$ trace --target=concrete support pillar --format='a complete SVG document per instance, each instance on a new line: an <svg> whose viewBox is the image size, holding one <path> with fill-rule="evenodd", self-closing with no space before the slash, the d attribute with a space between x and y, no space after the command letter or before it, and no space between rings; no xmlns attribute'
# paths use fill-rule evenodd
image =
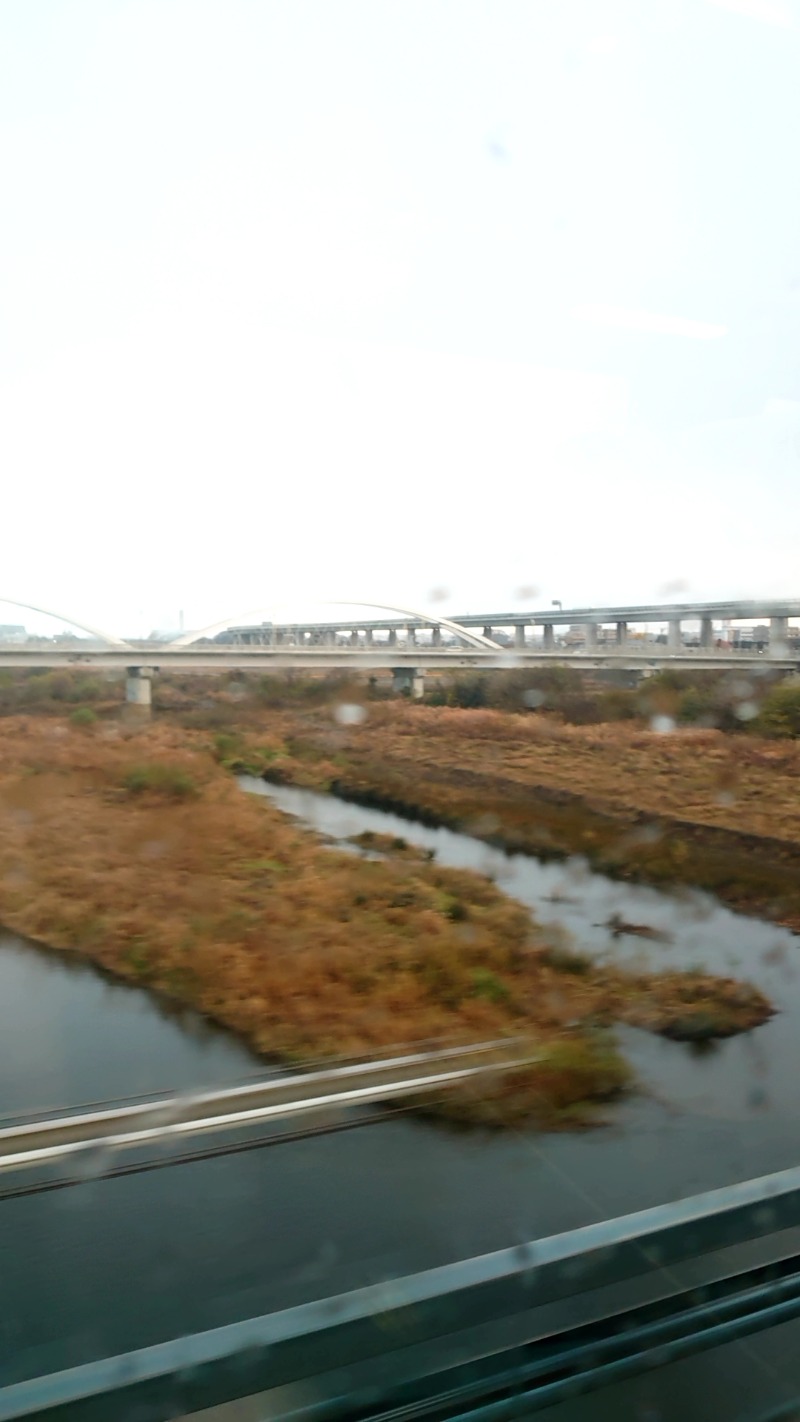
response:
<svg viewBox="0 0 800 1422"><path fill-rule="evenodd" d="M703 617L701 621L700 644L702 648L709 649L713 647L714 638L713 635L713 624L712 619L708 617Z"/></svg>
<svg viewBox="0 0 800 1422"><path fill-rule="evenodd" d="M390 628L388 634L388 646L396 646L397 642L397 633L395 628Z"/></svg>
<svg viewBox="0 0 800 1422"><path fill-rule="evenodd" d="M336 646L336 635L333 629L325 629L323 635L324 645L329 646Z"/></svg>
<svg viewBox="0 0 800 1422"><path fill-rule="evenodd" d="M407 629L407 642L409 646L416 646L416 628L410 625Z"/></svg>
<svg viewBox="0 0 800 1422"><path fill-rule="evenodd" d="M627 623L623 621L618 621L616 624L616 642L618 646L624 646L627 641Z"/></svg>
<svg viewBox="0 0 800 1422"><path fill-rule="evenodd" d="M492 626L488 625L483 627L483 636L491 640L493 639L493 631Z"/></svg>
<svg viewBox="0 0 800 1422"><path fill-rule="evenodd" d="M373 633L372 629L367 628L369 629L365 629L365 643L367 647L373 647Z"/></svg>
<svg viewBox="0 0 800 1422"><path fill-rule="evenodd" d="M129 667L127 671L126 686L126 703L131 707L136 707L136 714L147 717L151 714L152 692L152 669L147 667Z"/></svg>
<svg viewBox="0 0 800 1422"><path fill-rule="evenodd" d="M525 638L526 629L524 624L519 624L515 626L514 633L514 639L516 648L524 649L526 645L526 636Z"/></svg>
<svg viewBox="0 0 800 1422"><path fill-rule="evenodd" d="M669 649L673 651L678 651L682 649L681 623L680 619L671 619L668 625L667 644Z"/></svg>
<svg viewBox="0 0 800 1422"><path fill-rule="evenodd" d="M782 616L773 616L770 620L769 645L769 654L775 656L785 656L788 652L788 617Z"/></svg>
<svg viewBox="0 0 800 1422"><path fill-rule="evenodd" d="M432 630L432 646L439 648L441 645L441 628L438 626L434 626Z"/></svg>
<svg viewBox="0 0 800 1422"><path fill-rule="evenodd" d="M392 688L395 694L403 695L415 699L421 699L424 693L424 670L410 667L399 667L392 670Z"/></svg>
<svg viewBox="0 0 800 1422"><path fill-rule="evenodd" d="M545 624L543 630L544 650L549 651L554 650L555 644L555 639L554 626L551 624Z"/></svg>
<svg viewBox="0 0 800 1422"><path fill-rule="evenodd" d="M359 644L359 633L358 629L351 630L349 641L351 646L357 647Z"/></svg>
<svg viewBox="0 0 800 1422"><path fill-rule="evenodd" d="M586 623L584 627L585 645L587 649L593 650L597 648L598 644L598 627L596 623Z"/></svg>

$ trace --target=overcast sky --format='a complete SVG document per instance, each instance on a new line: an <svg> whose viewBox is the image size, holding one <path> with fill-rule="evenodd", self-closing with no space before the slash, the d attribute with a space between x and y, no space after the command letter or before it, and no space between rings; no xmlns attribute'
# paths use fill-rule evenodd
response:
<svg viewBox="0 0 800 1422"><path fill-rule="evenodd" d="M469 609L800 593L797 550L800 521L800 7L795 0L99 0L5 0L0 9L0 366L3 544L0 594L60 608L122 634L207 621L257 610L302 615L324 598ZM0 621L25 619L0 606Z"/></svg>

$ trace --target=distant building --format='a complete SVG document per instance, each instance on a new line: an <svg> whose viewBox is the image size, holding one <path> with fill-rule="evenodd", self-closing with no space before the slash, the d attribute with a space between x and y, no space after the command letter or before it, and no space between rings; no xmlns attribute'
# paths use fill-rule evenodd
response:
<svg viewBox="0 0 800 1422"><path fill-rule="evenodd" d="M20 643L27 641L27 632L24 626L17 624L0 624L0 643Z"/></svg>

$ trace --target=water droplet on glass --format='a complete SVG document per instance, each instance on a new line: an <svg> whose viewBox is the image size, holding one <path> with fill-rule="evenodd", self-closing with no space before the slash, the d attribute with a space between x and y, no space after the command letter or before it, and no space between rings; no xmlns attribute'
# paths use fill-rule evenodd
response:
<svg viewBox="0 0 800 1422"><path fill-rule="evenodd" d="M673 718L667 715L660 714L652 717L650 723L650 729L659 734L667 734L675 731L675 722Z"/></svg>
<svg viewBox="0 0 800 1422"><path fill-rule="evenodd" d="M353 703L341 703L334 708L334 718L340 725L353 726L362 724L366 718L367 714L366 710L363 706Z"/></svg>
<svg viewBox="0 0 800 1422"><path fill-rule="evenodd" d="M757 703L753 701L742 701L735 709L735 713L738 719L742 721L748 721L754 719L758 714L759 709Z"/></svg>

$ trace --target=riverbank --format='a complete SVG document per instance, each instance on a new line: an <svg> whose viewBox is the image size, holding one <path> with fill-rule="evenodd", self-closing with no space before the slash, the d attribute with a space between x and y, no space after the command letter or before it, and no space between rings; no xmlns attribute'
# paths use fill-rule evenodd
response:
<svg viewBox="0 0 800 1422"><path fill-rule="evenodd" d="M134 731L114 724L81 728L67 722L23 717L6 720L0 750L0 921L16 931L65 951L81 953L119 977L185 1003L235 1031L258 1052L285 1060L355 1056L413 1042L469 1042L506 1036L536 1044L537 1066L497 1078L470 1107L453 1101L452 1111L495 1122L524 1118L551 1125L585 1118L592 1103L608 1099L627 1086L629 1073L605 1029L615 1021L634 1022L664 1034L713 1037L755 1026L771 1014L763 994L733 980L700 973L631 973L554 948L526 911L480 874L448 869L402 850L370 858L331 849L265 804L243 795L202 732L158 724Z"/></svg>
<svg viewBox="0 0 800 1422"><path fill-rule="evenodd" d="M736 908L777 921L800 933L800 745L740 737L713 730L658 731L624 724L568 727L541 716L380 703L366 706L362 721L343 725L330 710L274 713L262 767L267 776L328 790L346 798L466 832L509 850L554 857L583 856L593 868L619 878L705 888ZM248 730L242 743L251 755L263 743Z"/></svg>

